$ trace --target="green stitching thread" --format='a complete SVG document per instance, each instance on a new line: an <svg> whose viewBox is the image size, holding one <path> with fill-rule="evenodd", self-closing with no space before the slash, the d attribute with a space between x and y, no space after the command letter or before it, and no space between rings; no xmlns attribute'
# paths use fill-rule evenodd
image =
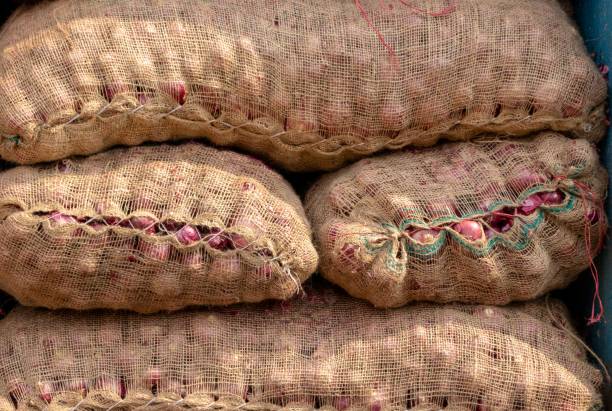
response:
<svg viewBox="0 0 612 411"><path fill-rule="evenodd" d="M421 245L408 241L402 237L400 242L407 252L413 255L426 256L437 253L446 242L446 236L451 235L461 245L480 257L486 255L499 243L518 251L524 250L530 243L528 235L529 232L536 229L544 220L545 212L550 212L554 214L558 214L570 211L574 209L576 205L576 198L573 193L568 195L568 199L565 205L555 206L542 206L537 211L536 217L532 221L525 224L521 227L521 233L520 240L515 243L510 242L506 237L501 235L493 237L487 241L484 247L475 246L470 242L466 241L462 236L452 230L443 229L433 243ZM392 240L390 239L380 244L374 244L369 241L367 237L362 236L360 240L363 244L366 250L371 254L375 254L385 249L388 257L393 257L385 260L395 260L394 256L391 256L392 252ZM538 190L534 188L527 191L520 196L524 199ZM384 224L383 227L390 228L395 228L390 224ZM456 221L457 216L449 221Z"/></svg>

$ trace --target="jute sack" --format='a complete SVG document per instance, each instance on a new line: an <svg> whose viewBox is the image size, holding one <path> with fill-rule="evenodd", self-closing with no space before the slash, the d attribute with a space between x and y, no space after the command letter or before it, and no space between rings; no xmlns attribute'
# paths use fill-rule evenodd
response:
<svg viewBox="0 0 612 411"><path fill-rule="evenodd" d="M324 177L311 188L306 200L306 205L320 253L322 274L357 297L366 299L380 307L399 306L414 300L442 302L456 301L499 305L512 301L532 299L550 290L565 287L590 265L604 238L606 223L602 203L606 194L607 174L600 164L595 148L585 140L572 140L553 133L545 133L532 138L513 141L481 140L471 143L452 143L431 148L405 151L365 160Z"/></svg>
<svg viewBox="0 0 612 411"><path fill-rule="evenodd" d="M143 312L178 309L186 306L200 304L212 305L288 298L300 290L300 284L316 270L318 258L311 240L311 231L299 198L281 176L254 158L193 143L178 146L139 147L113 150L87 158L62 161L39 166L22 166L0 173L0 288L13 295L24 305L79 309L102 308L127 309Z"/></svg>
<svg viewBox="0 0 612 411"><path fill-rule="evenodd" d="M160 410L196 409L201 410L386 410L451 411L496 410L602 410L599 389L602 374L587 362L583 348L572 336L566 311L560 303L543 301L505 307L419 304L394 310L378 310L362 302L330 293L319 293L285 304L250 305L207 311L195 310L147 316L117 312L76 312L18 308L0 323L0 410L12 410L15 403L23 410L129 410L133 409Z"/></svg>
<svg viewBox="0 0 612 411"><path fill-rule="evenodd" d="M545 129L564 131L575 136L597 141L604 133L604 106L607 85L588 55L576 28L555 0L417 0L413 1L347 0L231 0L214 2L199 0L58 0L19 10L0 33L0 157L19 163L33 163L64 158L74 154L91 154L116 144L137 145L145 141L203 137L219 145L239 147L262 155L294 171L337 168L346 162L379 151L409 145L433 145L440 137L462 141L484 132L518 135Z"/></svg>

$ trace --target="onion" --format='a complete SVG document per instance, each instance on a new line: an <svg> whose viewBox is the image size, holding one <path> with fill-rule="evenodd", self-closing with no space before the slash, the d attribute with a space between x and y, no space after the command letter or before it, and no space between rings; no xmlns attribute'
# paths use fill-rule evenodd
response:
<svg viewBox="0 0 612 411"><path fill-rule="evenodd" d="M201 314L192 318L192 332L195 339L199 344L211 344L219 339L221 336L219 325L220 321L216 315L212 314Z"/></svg>
<svg viewBox="0 0 612 411"><path fill-rule="evenodd" d="M259 266L255 271L256 276L261 279L269 280L272 278L273 270L272 266L270 263L266 262Z"/></svg>
<svg viewBox="0 0 612 411"><path fill-rule="evenodd" d="M167 94L169 94L177 103L181 105L185 104L187 91L186 90L185 83L181 81L175 81L173 82L168 82L160 84L160 90Z"/></svg>
<svg viewBox="0 0 612 411"><path fill-rule="evenodd" d="M141 230L148 234L154 234L156 230L155 225L155 220L150 217L143 216L141 217L130 217L129 223L132 227L136 229Z"/></svg>
<svg viewBox="0 0 612 411"><path fill-rule="evenodd" d="M89 383L86 379L76 379L69 382L68 381L67 387L69 391L76 392L80 393L83 398L86 397L88 391L88 387Z"/></svg>
<svg viewBox="0 0 612 411"><path fill-rule="evenodd" d="M535 193L526 198L521 204L518 209L518 212L523 215L529 215L536 211L538 207L542 204L542 200L539 194Z"/></svg>
<svg viewBox="0 0 612 411"><path fill-rule="evenodd" d="M470 220L464 220L458 223L457 223L452 226L454 230L470 241L477 241L482 239L484 234L482 224L478 222Z"/></svg>
<svg viewBox="0 0 612 411"><path fill-rule="evenodd" d="M52 401L54 390L51 382L39 382L38 385L39 392L39 396L42 400L48 404Z"/></svg>
<svg viewBox="0 0 612 411"><path fill-rule="evenodd" d="M49 220L52 222L52 225L57 225L59 226L69 224L76 224L77 220L73 217L69 215L55 211L50 214Z"/></svg>
<svg viewBox="0 0 612 411"><path fill-rule="evenodd" d="M439 231L432 230L428 229L418 229L409 234L412 239L419 243L425 244L429 244L434 243L439 235Z"/></svg>
<svg viewBox="0 0 612 411"><path fill-rule="evenodd" d="M286 121L286 131L307 132L317 132L319 125L316 116L312 113L307 112L303 110L298 110L294 109L289 111Z"/></svg>
<svg viewBox="0 0 612 411"><path fill-rule="evenodd" d="M178 241L182 244L187 245L191 244L200 240L201 238L199 231L194 227L189 225L185 225L178 231L177 231L175 235Z"/></svg>
<svg viewBox="0 0 612 411"><path fill-rule="evenodd" d="M211 230L213 232L205 236L204 239L210 247L217 250L224 251L228 249L230 244L229 239L226 233L222 232L219 228Z"/></svg>
<svg viewBox="0 0 612 411"><path fill-rule="evenodd" d="M459 214L456 206L451 199L443 199L429 203L425 209L429 220L434 220L441 217L458 216Z"/></svg>
<svg viewBox="0 0 612 411"><path fill-rule="evenodd" d="M399 96L391 95L383 101L380 113L380 118L383 128L390 130L402 130L408 126L408 116L409 114L407 104L402 102L402 100Z"/></svg>
<svg viewBox="0 0 612 411"><path fill-rule="evenodd" d="M102 222L94 221L90 222L87 225L96 231L101 231L103 230L108 226Z"/></svg>
<svg viewBox="0 0 612 411"><path fill-rule="evenodd" d="M249 245L249 241L243 236L239 234L235 233L231 233L230 236L229 234L232 247L233 248L238 250L242 250L246 249Z"/></svg>
<svg viewBox="0 0 612 411"><path fill-rule="evenodd" d="M162 373L160 369L156 367L152 367L147 370L146 375L146 383L148 388L151 389L158 386L160 382L162 377Z"/></svg>
<svg viewBox="0 0 612 411"><path fill-rule="evenodd" d="M592 224L596 224L599 220L600 218L599 211L596 209L593 208L589 210L587 214L587 220Z"/></svg>
<svg viewBox="0 0 612 411"><path fill-rule="evenodd" d="M242 272L242 268L240 263L240 259L235 256L224 256L222 255L215 257L210 266L209 273L209 277L215 278L226 283L229 288L231 285Z"/></svg>
<svg viewBox="0 0 612 411"><path fill-rule="evenodd" d="M490 215L487 219L488 224L490 225L493 230L500 233L504 233L508 231L512 228L514 221L515 220L511 217L495 215ZM514 214L514 210L510 208L505 208L501 210L502 213L512 215Z"/></svg>
<svg viewBox="0 0 612 411"><path fill-rule="evenodd" d="M382 411L384 407L386 404L386 398L384 394L379 391L375 390L370 395L367 408L370 411Z"/></svg>
<svg viewBox="0 0 612 411"><path fill-rule="evenodd" d="M542 202L546 205L556 205L561 204L564 200L564 195L562 191L556 190L557 191L549 192L545 192L539 193Z"/></svg>
<svg viewBox="0 0 612 411"><path fill-rule="evenodd" d="M351 402L350 397L346 396L337 396L339 397L334 397L332 400L332 404L335 409L339 411L343 411L349 408L351 404Z"/></svg>
<svg viewBox="0 0 612 411"><path fill-rule="evenodd" d="M22 400L28 398L32 390L30 386L26 384L23 380L16 378L8 380L7 387L9 394L14 401L18 403Z"/></svg>
<svg viewBox="0 0 612 411"><path fill-rule="evenodd" d="M117 395L121 398L125 398L126 394L126 387L121 379L105 376L98 378L95 384L95 389L107 391Z"/></svg>
<svg viewBox="0 0 612 411"><path fill-rule="evenodd" d="M543 183L547 180L545 176L537 172L531 171L524 168L514 174L508 180L508 186L516 190L521 191L525 190L535 185Z"/></svg>
<svg viewBox="0 0 612 411"><path fill-rule="evenodd" d="M116 359L119 366L121 370L125 373L129 375L133 375L137 370L140 366L140 351L141 347L133 347L122 345Z"/></svg>
<svg viewBox="0 0 612 411"><path fill-rule="evenodd" d="M345 243L342 248L340 254L340 261L346 264L355 265L356 254L358 253L360 246L348 243Z"/></svg>
<svg viewBox="0 0 612 411"><path fill-rule="evenodd" d="M201 253L199 249L191 250L183 256L182 263L186 266L191 270L198 270L202 269L204 265L204 261Z"/></svg>
<svg viewBox="0 0 612 411"><path fill-rule="evenodd" d="M124 83L114 82L116 83L112 83L104 85L101 92L105 99L110 103L116 95L128 92L130 87Z"/></svg>
<svg viewBox="0 0 612 411"><path fill-rule="evenodd" d="M171 250L170 244L164 243L149 243L139 238L137 248L145 257L155 260L160 261L167 261L169 257Z"/></svg>
<svg viewBox="0 0 612 411"><path fill-rule="evenodd" d="M326 102L323 107L321 115L321 122L333 133L337 133L351 123L352 109L349 101L336 96L333 100Z"/></svg>

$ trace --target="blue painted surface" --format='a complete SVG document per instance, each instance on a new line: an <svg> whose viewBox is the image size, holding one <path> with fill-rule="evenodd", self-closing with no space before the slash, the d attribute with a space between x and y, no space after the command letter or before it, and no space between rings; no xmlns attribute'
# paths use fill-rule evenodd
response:
<svg viewBox="0 0 612 411"><path fill-rule="evenodd" d="M612 0L578 0L574 2L575 17L581 29L586 44L590 51L595 53L595 61L612 67ZM587 331L587 339L611 370L612 368L612 241L612 237L609 232L608 243L599 260L600 274L600 288L605 308L607 321L595 326L589 327ZM607 139L601 145L602 160L608 169L612 171L612 140L609 130ZM578 290L584 296L588 295L588 310L590 314L590 303L593 289L592 282L587 287L583 281L583 289ZM612 222L612 200L608 198L606 209L608 216ZM608 88L611 96L612 91L609 83ZM585 315L587 315L587 307L584 307Z"/></svg>

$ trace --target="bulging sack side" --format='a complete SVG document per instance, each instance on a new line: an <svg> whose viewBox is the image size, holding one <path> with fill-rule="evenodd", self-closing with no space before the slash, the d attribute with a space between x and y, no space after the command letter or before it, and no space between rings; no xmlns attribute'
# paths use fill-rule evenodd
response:
<svg viewBox="0 0 612 411"><path fill-rule="evenodd" d="M129 145L180 138L204 137L216 144L237 147L255 152L286 168L297 171L338 168L344 163L382 150L411 145L432 145L440 138L464 141L484 132L517 135L552 129L595 141L604 135L604 106L607 85L587 53L577 29L555 0L465 0L449 2L413 1L294 0L278 2L262 0L230 0L219 2L196 0L56 0L18 11L0 32L0 156L10 161L27 164L95 153L116 144Z"/></svg>
<svg viewBox="0 0 612 411"><path fill-rule="evenodd" d="M214 305L288 298L300 290L300 284L316 270L318 258L311 239L311 231L299 198L282 177L255 158L194 143L177 146L157 146L117 149L86 158L64 160L39 166L22 166L0 173L0 288L13 295L24 305L79 309L102 308L127 309L143 312L178 309L190 305Z"/></svg>
<svg viewBox="0 0 612 411"><path fill-rule="evenodd" d="M602 208L607 186L607 174L600 164L595 148L585 140L572 140L553 133L545 133L532 138L513 141L481 140L470 143L451 143L433 148L409 150L365 160L324 177L311 188L306 200L306 205L320 253L322 274L357 297L366 299L380 307L399 306L415 300L442 302L456 301L489 304L505 304L511 301L532 299L551 290L567 286L583 270L588 268L601 246L606 230L606 219Z"/></svg>
<svg viewBox="0 0 612 411"><path fill-rule="evenodd" d="M357 300L326 292L283 304L252 305L207 311L195 310L147 316L117 312L51 312L39 309L18 308L0 323L0 351L3 355L0 370L0 410L12 410L13 403L27 410L82 410L134 409L145 404L147 409L291 410L295 411L332 410L370 411L433 410L601 410L600 386L601 374L587 361L583 347L573 339L566 311L562 304L550 300L548 309L542 301L505 307L419 304L394 310L378 310Z"/></svg>

